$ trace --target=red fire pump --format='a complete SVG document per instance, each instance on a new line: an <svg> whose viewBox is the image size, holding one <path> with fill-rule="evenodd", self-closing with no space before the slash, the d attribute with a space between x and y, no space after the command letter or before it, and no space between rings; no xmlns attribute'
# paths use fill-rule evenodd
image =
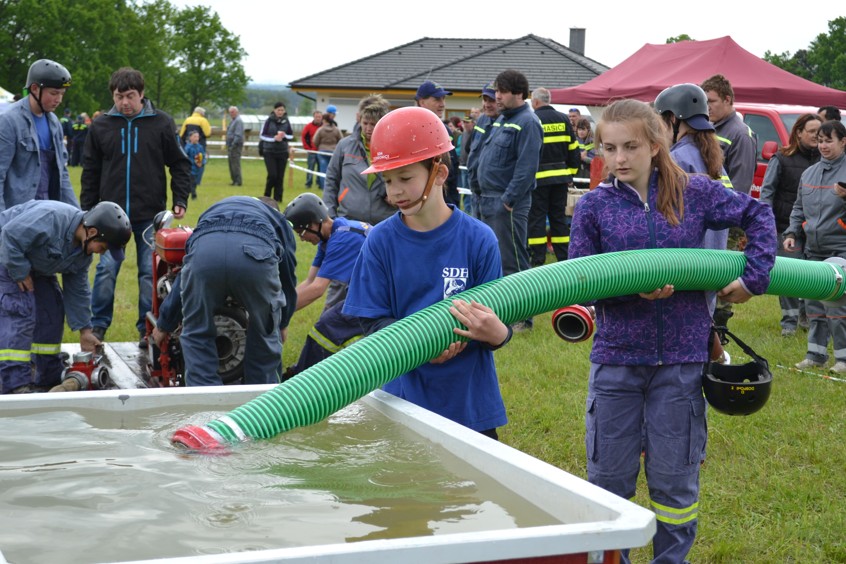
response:
<svg viewBox="0 0 846 564"><path fill-rule="evenodd" d="M155 345L152 336L161 305L170 292L174 281L182 266L187 241L193 230L189 227L170 227L174 216L169 211L159 213L153 221L154 236L153 269L152 282L153 288L152 311L148 312L146 318L148 350L143 374L148 385L155 387L185 386L185 367L179 340L181 326L162 341L161 348ZM217 332L216 343L219 360L218 372L224 384L233 384L242 382L248 318L246 310L232 299L228 299L226 305L215 313L215 321Z"/></svg>

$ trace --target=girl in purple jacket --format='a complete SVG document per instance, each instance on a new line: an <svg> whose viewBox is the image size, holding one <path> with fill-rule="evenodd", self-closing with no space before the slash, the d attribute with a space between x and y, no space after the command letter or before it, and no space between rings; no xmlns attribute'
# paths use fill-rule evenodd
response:
<svg viewBox="0 0 846 564"><path fill-rule="evenodd" d="M701 389L703 365L708 359L708 337L712 321L704 291L675 292L669 283L651 292L596 301L597 330L592 349L586 420L587 471L589 481L626 499L634 498L643 445L648 488L659 527L653 540L654 562L683 562L695 539L698 515L699 468L706 441L705 401ZM742 193L727 189L720 182L703 175L688 175L672 160L665 127L657 113L648 104L633 100L621 100L607 107L597 127L596 142L604 157L608 178L579 200L571 225L570 258L610 252L656 248L702 248L705 231L738 226L745 230L749 241L745 251L747 262L743 275L718 292L721 299L738 304L766 291L775 257L775 228L771 208ZM628 562L628 552L624 550L623 561Z"/></svg>

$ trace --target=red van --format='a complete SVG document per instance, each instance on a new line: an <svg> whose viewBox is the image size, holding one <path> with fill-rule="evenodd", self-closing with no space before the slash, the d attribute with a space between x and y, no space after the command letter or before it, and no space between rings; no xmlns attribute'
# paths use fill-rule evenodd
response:
<svg viewBox="0 0 846 564"><path fill-rule="evenodd" d="M807 106L772 104L740 103L735 102L734 107L742 116L744 121L753 131L757 136L757 164L752 191L753 195L757 197L760 191L768 161L777 150L788 143L790 132L797 119L803 114L808 113L817 114L818 107Z"/></svg>

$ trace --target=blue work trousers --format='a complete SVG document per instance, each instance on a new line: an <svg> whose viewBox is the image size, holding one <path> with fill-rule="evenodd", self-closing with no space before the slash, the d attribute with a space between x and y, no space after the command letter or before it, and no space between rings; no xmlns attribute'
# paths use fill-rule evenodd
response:
<svg viewBox="0 0 846 564"><path fill-rule="evenodd" d="M136 247L136 260L138 276L138 317L136 326L141 337L146 334L146 326L145 319L146 313L152 309L152 229L148 229L152 224L152 220L132 224L132 232ZM109 251L101 255L96 269L92 293L92 326L108 329L113 321L115 291L117 278L121 269L122 261L116 261Z"/></svg>
<svg viewBox="0 0 846 564"><path fill-rule="evenodd" d="M304 345L297 363L293 368L293 373L298 373L314 365L349 345L364 333L359 318L344 314L342 310L345 299L324 310L308 334Z"/></svg>
<svg viewBox="0 0 846 564"><path fill-rule="evenodd" d="M493 230L497 238L501 255L503 276L530 269L528 243L528 217L532 202L531 193L516 203L510 212L504 207L500 194L496 193L489 195L483 193L480 199L479 209L481 220ZM531 326L534 322L529 318L524 321Z"/></svg>
<svg viewBox="0 0 846 564"><path fill-rule="evenodd" d="M245 308L248 314L244 367L244 384L272 384L280 381L282 365L282 348L280 326L285 299L282 293L279 271L279 262L274 245L259 237L244 233L216 231L203 234L192 241L181 275L183 310L183 330L180 338L186 369L186 385L191 386L223 385L218 370L219 366L216 342L217 330L214 318L216 309L224 307L228 296L233 298Z"/></svg>
<svg viewBox="0 0 846 564"><path fill-rule="evenodd" d="M65 325L63 298L56 276L33 276L34 292L22 291L4 267L0 266L0 392L9 393L16 388L29 384L50 388L60 383L61 374L64 367L59 355ZM33 362L35 366L35 377L33 382Z"/></svg>
<svg viewBox="0 0 846 564"><path fill-rule="evenodd" d="M590 482L628 500L635 496L642 449L645 453L644 466L651 504L657 520L657 532L653 539L653 563L676 564L684 562L697 533L700 464L703 457L707 435L706 404L701 388L703 364L696 363L655 366L632 366L600 365L592 362L586 406L586 445L588 478ZM622 553L622 562L628 563L628 549Z"/></svg>

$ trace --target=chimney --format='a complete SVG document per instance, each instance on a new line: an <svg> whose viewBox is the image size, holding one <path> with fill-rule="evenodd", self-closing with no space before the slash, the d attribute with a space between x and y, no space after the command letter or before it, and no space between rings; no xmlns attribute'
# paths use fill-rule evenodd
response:
<svg viewBox="0 0 846 564"><path fill-rule="evenodd" d="M570 28L570 32L569 49L578 54L584 56L585 54L585 28Z"/></svg>

